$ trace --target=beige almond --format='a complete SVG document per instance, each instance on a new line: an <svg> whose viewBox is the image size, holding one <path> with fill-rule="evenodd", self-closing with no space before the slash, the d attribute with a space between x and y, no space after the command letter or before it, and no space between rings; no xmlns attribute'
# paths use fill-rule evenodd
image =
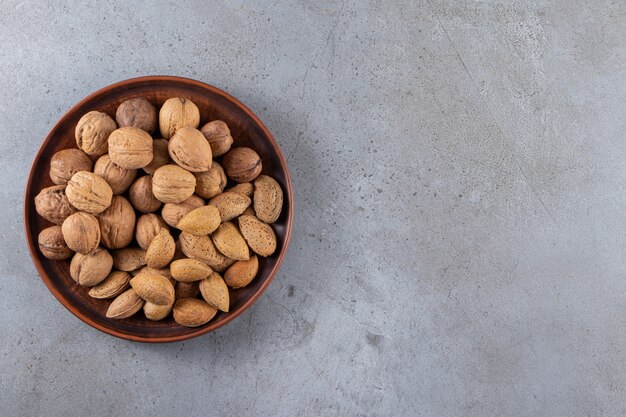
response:
<svg viewBox="0 0 626 417"><path fill-rule="evenodd" d="M149 320L156 321L162 320L168 316L172 310L175 300L173 300L171 304L165 305L160 305L154 304L150 302L145 302L143 309L145 315Z"/></svg>
<svg viewBox="0 0 626 417"><path fill-rule="evenodd" d="M199 293L199 289L198 280L193 282L177 282L175 285L175 299L177 300L183 298L195 298Z"/></svg>
<svg viewBox="0 0 626 417"><path fill-rule="evenodd" d="M174 320L180 325L188 327L197 327L209 322L216 314L218 310L204 301L194 298L183 298L176 301L174 305L173 312Z"/></svg>
<svg viewBox="0 0 626 417"><path fill-rule="evenodd" d="M174 240L169 231L165 229L161 229L157 235L153 239L146 253L146 263L149 267L158 269L167 266L171 261L175 253L176 245Z"/></svg>
<svg viewBox="0 0 626 417"><path fill-rule="evenodd" d="M157 274L152 274L142 273L130 279L130 284L140 297L149 302L159 305L169 305L174 299L174 288L171 282L166 278Z"/></svg>
<svg viewBox="0 0 626 417"><path fill-rule="evenodd" d="M202 296L207 303L221 311L228 312L229 310L230 301L228 288L222 277L217 273L213 272L208 278L201 280L199 284L199 289Z"/></svg>
<svg viewBox="0 0 626 417"><path fill-rule="evenodd" d="M201 260L211 267L215 271L219 272L224 270L235 262L235 260L227 257L218 251L213 242L209 236L195 236L185 232L181 232L179 239L179 244L184 254L190 258Z"/></svg>
<svg viewBox="0 0 626 417"><path fill-rule="evenodd" d="M152 240L162 229L169 230L168 226L159 214L149 213L139 217L136 223L135 237L139 245L142 249L147 250Z"/></svg>
<svg viewBox="0 0 626 417"><path fill-rule="evenodd" d="M257 274L259 266L257 255L252 255L248 261L237 261L227 269L224 275L224 279L227 285L233 288L241 288L246 286L254 279Z"/></svg>
<svg viewBox="0 0 626 417"><path fill-rule="evenodd" d="M216 206L220 213L222 223L223 222L232 220L242 214L251 203L251 199L248 197L242 194L231 192L224 192L212 198L208 204L211 205Z"/></svg>
<svg viewBox="0 0 626 417"><path fill-rule="evenodd" d="M192 210L196 208L204 206L205 204L204 200L196 195L192 195L181 203L168 203L163 206L161 213L162 217L166 223L172 227L176 227L181 218L186 214Z"/></svg>
<svg viewBox="0 0 626 417"><path fill-rule="evenodd" d="M89 254L85 255L78 253L75 254L70 263L70 275L74 281L83 286L93 286L100 283L108 276L112 269L113 265L113 261L111 255L104 248L99 248Z"/></svg>
<svg viewBox="0 0 626 417"><path fill-rule="evenodd" d="M90 214L82 212L77 212L66 218L61 228L64 239L67 245L72 250L84 254L90 253L98 247L101 237L101 233L99 223L97 218Z"/></svg>
<svg viewBox="0 0 626 417"><path fill-rule="evenodd" d="M184 282L189 282L198 281L207 278L213 271L206 263L194 259L187 258L181 259L175 261L170 264L170 270L172 275L177 281Z"/></svg>
<svg viewBox="0 0 626 417"><path fill-rule="evenodd" d="M136 270L130 272L134 276L141 274L160 275L166 278L174 285L176 281L172 277L169 267L157 269L146 266L144 266Z"/></svg>
<svg viewBox="0 0 626 417"><path fill-rule="evenodd" d="M194 209L181 218L176 227L180 230L197 236L208 235L217 229L221 222L220 212L218 208L212 205L208 205Z"/></svg>
<svg viewBox="0 0 626 417"><path fill-rule="evenodd" d="M259 255L264 257L272 255L275 251L277 246L277 241L276 236L271 226L263 222L256 217L252 216L240 216L238 219L240 231L248 245L253 251Z"/></svg>
<svg viewBox="0 0 626 417"><path fill-rule="evenodd" d="M114 267L119 270L128 272L136 270L145 265L145 259L146 251L140 248L132 247L126 247L126 248L112 251L113 263Z"/></svg>
<svg viewBox="0 0 626 417"><path fill-rule="evenodd" d="M164 203L178 203L182 202L194 194L196 183L196 179L192 173L176 165L165 165L155 170L152 181L153 193L156 198Z"/></svg>
<svg viewBox="0 0 626 417"><path fill-rule="evenodd" d="M279 184L271 177L264 175L260 175L254 182L255 187L253 201L254 199L254 209L258 218L266 223L274 223L280 215L283 203L283 193Z"/></svg>
<svg viewBox="0 0 626 417"><path fill-rule="evenodd" d="M145 301L131 288L121 294L115 298L108 308L106 315L107 318L118 319L122 319L130 317L139 311L142 307Z"/></svg>
<svg viewBox="0 0 626 417"><path fill-rule="evenodd" d="M65 193L66 185L57 185L42 189L35 198L35 208L38 214L45 219L57 225L62 225L65 219L77 211L70 203Z"/></svg>
<svg viewBox="0 0 626 417"><path fill-rule="evenodd" d="M223 222L212 235L213 242L218 250L227 257L238 260L249 260L249 252L247 244L236 225L229 222Z"/></svg>
<svg viewBox="0 0 626 417"><path fill-rule="evenodd" d="M250 206L246 208L246 209L242 214L242 216L245 215L257 216L252 206Z"/></svg>
<svg viewBox="0 0 626 417"><path fill-rule="evenodd" d="M116 297L128 288L131 276L128 272L120 271L113 271L100 283L91 288L88 293L92 298L105 299Z"/></svg>
<svg viewBox="0 0 626 417"><path fill-rule="evenodd" d="M226 190L226 192L231 192L244 195L250 198L252 198L254 190L254 186L253 184L249 182L244 182L246 183L241 183L234 186Z"/></svg>

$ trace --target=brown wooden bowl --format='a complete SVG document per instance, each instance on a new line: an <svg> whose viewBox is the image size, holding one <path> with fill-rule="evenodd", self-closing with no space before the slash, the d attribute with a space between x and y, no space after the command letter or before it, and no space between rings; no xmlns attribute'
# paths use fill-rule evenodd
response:
<svg viewBox="0 0 626 417"><path fill-rule="evenodd" d="M255 114L235 98L215 87L194 80L169 76L148 76L122 81L99 90L72 107L50 131L38 152L32 166L25 193L25 210L24 217L26 236L33 261L43 281L58 300L75 315L86 323L108 334L130 340L144 342L168 342L184 340L207 333L224 325L234 319L254 303L268 286L276 274L287 251L293 222L293 190L286 162L272 135ZM38 245L38 236L41 230L52 225L36 213L34 199L41 189L54 185L49 177L50 159L57 150L76 147L74 132L76 124L82 115L93 110L105 112L114 118L116 109L124 100L143 96L159 107L167 99L173 97L184 97L190 99L198 106L201 116L201 125L211 120L219 119L225 121L231 130L235 146L248 146L256 150L262 159L263 173L271 176L279 182L284 192L284 205L279 219L273 226L277 236L278 246L275 254L267 258L260 257L258 276L247 287L231 291L231 305L229 313L220 312L206 325L195 328L189 328L178 325L171 317L162 321L154 322L147 320L141 311L129 319L115 320L106 318L105 313L111 301L94 299L88 296L88 288L77 285L69 275L69 261L50 261L41 254Z"/></svg>

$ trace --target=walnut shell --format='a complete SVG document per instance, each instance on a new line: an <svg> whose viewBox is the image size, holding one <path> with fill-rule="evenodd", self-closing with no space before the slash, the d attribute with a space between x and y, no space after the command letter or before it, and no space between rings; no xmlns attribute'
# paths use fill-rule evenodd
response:
<svg viewBox="0 0 626 417"><path fill-rule="evenodd" d="M108 154L105 154L96 161L93 172L97 175L101 176L110 186L114 195L118 195L124 193L129 188L131 184L137 176L137 169L129 169L123 168L114 163Z"/></svg>
<svg viewBox="0 0 626 417"><path fill-rule="evenodd" d="M139 98L129 99L119 105L116 112L116 121L119 127L133 127L141 129L151 134L155 132L158 125L158 116L156 107L146 99L142 97Z"/></svg>
<svg viewBox="0 0 626 417"><path fill-rule="evenodd" d="M233 139L230 131L226 123L220 120L214 120L204 125L200 130L210 145L214 157L222 156L229 151L233 143Z"/></svg>
<svg viewBox="0 0 626 417"><path fill-rule="evenodd" d="M100 283L108 276L112 269L113 265L113 259L106 249L98 248L93 252L86 255L79 253L75 254L70 264L70 276L79 284L85 286L93 286Z"/></svg>
<svg viewBox="0 0 626 417"><path fill-rule="evenodd" d="M244 183L240 183L226 190L226 192L231 192L247 196L247 197L252 198L254 190L254 186L252 183L246 182Z"/></svg>
<svg viewBox="0 0 626 417"><path fill-rule="evenodd" d="M230 150L223 158L223 167L228 177L235 181L240 183L253 181L261 172L262 168L262 163L258 154L250 148L246 147L239 147Z"/></svg>
<svg viewBox="0 0 626 417"><path fill-rule="evenodd" d="M199 110L195 104L190 100L183 98L170 98L164 103L159 112L159 124L161 135L166 139L171 138L177 130L186 127L196 128L199 126L200 118Z"/></svg>
<svg viewBox="0 0 626 417"><path fill-rule="evenodd" d="M205 172L194 173L196 180L195 194L196 194L203 198L209 199L221 193L224 189L227 183L227 178L221 165L217 162L213 162L211 168Z"/></svg>
<svg viewBox="0 0 626 417"><path fill-rule="evenodd" d="M55 184L66 184L77 171L91 171L93 166L92 162L88 155L81 150L77 149L65 149L55 153L50 160L50 177Z"/></svg>
<svg viewBox="0 0 626 417"><path fill-rule="evenodd" d="M52 226L41 231L38 237L38 242L40 250L45 257L52 260L65 260L72 256L73 252L67 245L62 234L62 228L59 226Z"/></svg>
<svg viewBox="0 0 626 417"><path fill-rule="evenodd" d="M116 123L111 117L104 113L96 111L91 111L81 117L77 124L75 131L75 135L77 146L90 156L99 156L107 153L108 147L108 140L109 136L117 127Z"/></svg>
<svg viewBox="0 0 626 417"><path fill-rule="evenodd" d="M142 168L148 165L153 159L153 141L151 136L146 132L140 129L132 127L122 127L112 132L108 139L109 155L113 162L123 168L132 169Z"/></svg>
<svg viewBox="0 0 626 417"><path fill-rule="evenodd" d="M113 193L111 188L103 178L93 173L85 171L80 171L73 175L67 185L65 192L70 203L77 209L88 213L95 214L100 213L106 209L110 205Z"/></svg>
<svg viewBox="0 0 626 417"><path fill-rule="evenodd" d="M65 193L66 185L57 185L42 189L39 194L35 197L35 207L38 214L45 219L58 225L62 224L66 218L77 211L70 203Z"/></svg>
<svg viewBox="0 0 626 417"><path fill-rule="evenodd" d="M119 196L114 196L110 206L103 212L99 216L99 220L102 244L109 249L119 249L128 246L131 242L134 236L134 232L136 217L133 208L126 198Z"/></svg>
<svg viewBox="0 0 626 417"><path fill-rule="evenodd" d="M152 182L153 192L156 198L165 203L180 203L194 194L196 182L195 177L191 173L176 165L166 165L157 169L154 174Z"/></svg>
<svg viewBox="0 0 626 417"><path fill-rule="evenodd" d="M192 172L203 172L208 171L212 163L212 154L210 145L200 131L196 129L188 127L184 127L176 131L169 141L168 150L169 154L173 161L186 170Z"/></svg>
<svg viewBox="0 0 626 417"><path fill-rule="evenodd" d="M67 246L74 251L83 254L87 254L92 252L98 247L101 237L99 223L96 217L88 213L81 212L77 212L68 217L63 223L62 228L62 233Z"/></svg>
<svg viewBox="0 0 626 417"><path fill-rule="evenodd" d="M130 201L135 209L142 213L149 213L158 210L162 204L154 195L152 191L152 177L148 175L139 178L130 186L129 195Z"/></svg>
<svg viewBox="0 0 626 417"><path fill-rule="evenodd" d="M153 238L158 234L161 229L165 229L169 232L169 229L167 225L159 215L152 213L141 215L137 220L136 225L135 237L140 247L147 251Z"/></svg>
<svg viewBox="0 0 626 417"><path fill-rule="evenodd" d="M153 160L146 166L142 169L147 173L151 175L159 168L164 165L171 164L172 161L169 155L168 147L169 141L162 139L153 139Z"/></svg>
<svg viewBox="0 0 626 417"><path fill-rule="evenodd" d="M193 195L180 203L168 203L163 206L161 213L162 217L168 225L172 227L176 227L181 218L193 209L204 206L204 201L199 196Z"/></svg>

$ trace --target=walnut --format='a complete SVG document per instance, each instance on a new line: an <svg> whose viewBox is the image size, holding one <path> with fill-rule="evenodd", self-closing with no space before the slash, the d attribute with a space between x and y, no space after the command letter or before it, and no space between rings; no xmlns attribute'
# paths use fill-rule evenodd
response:
<svg viewBox="0 0 626 417"><path fill-rule="evenodd" d="M108 137L117 127L116 123L110 116L105 113L95 111L91 111L84 115L78 122L76 126L75 133L76 142L79 148L89 155L94 156L99 156L105 154L108 149Z"/></svg>
<svg viewBox="0 0 626 417"><path fill-rule="evenodd" d="M110 205L112 197L112 190L108 183L101 177L93 173L85 171L80 171L73 175L67 185L65 192L70 203L79 210L94 214L101 213Z"/></svg>
<svg viewBox="0 0 626 417"><path fill-rule="evenodd" d="M91 171L93 165L89 156L79 149L65 149L55 153L52 157L50 163L50 177L55 184L66 184L77 171Z"/></svg>
<svg viewBox="0 0 626 417"><path fill-rule="evenodd" d="M65 260L72 256L73 252L67 245L63 237L62 231L60 226L52 226L41 231L38 237L38 242L40 250L45 257L52 260Z"/></svg>
<svg viewBox="0 0 626 417"><path fill-rule="evenodd" d="M78 253L75 254L70 264L70 276L79 284L85 286L93 286L103 281L108 276L112 269L113 263L112 257L106 249L98 248L93 252L86 255Z"/></svg>
<svg viewBox="0 0 626 417"><path fill-rule="evenodd" d="M142 169L147 173L151 175L159 168L172 162L168 152L168 146L169 142L164 139L153 139L153 160L146 166Z"/></svg>
<svg viewBox="0 0 626 417"><path fill-rule="evenodd" d="M227 178L221 165L217 162L213 162L211 167L207 172L194 173L196 180L195 194L196 194L203 198L209 199L222 192L227 184Z"/></svg>
<svg viewBox="0 0 626 417"><path fill-rule="evenodd" d="M223 157L223 167L228 177L235 181L240 183L253 181L261 172L262 168L262 163L258 154L250 148L246 147L238 147L231 150Z"/></svg>
<svg viewBox="0 0 626 417"><path fill-rule="evenodd" d="M85 254L93 252L99 245L101 234L98 220L93 215L82 212L77 212L68 217L63 223L62 228L62 233L67 246L74 251L80 253Z"/></svg>
<svg viewBox="0 0 626 417"><path fill-rule="evenodd" d="M146 99L142 97L139 98L129 99L119 105L116 112L116 120L119 127L133 127L141 129L151 134L155 132L158 125L158 117L156 108Z"/></svg>
<svg viewBox="0 0 626 417"><path fill-rule="evenodd" d="M161 229L165 229L169 231L169 229L167 225L160 216L152 213L142 215L138 219L136 225L135 237L140 247L145 250L148 249L153 238L158 234Z"/></svg>
<svg viewBox="0 0 626 417"><path fill-rule="evenodd" d="M134 236L134 232L136 216L132 206L123 196L114 196L110 206L98 216L100 227L101 242L104 246L110 249L119 249L128 246L131 242Z"/></svg>
<svg viewBox="0 0 626 417"><path fill-rule="evenodd" d="M168 139L172 137L177 130L186 127L196 128L199 126L200 116L198 107L190 100L183 98L169 98L162 106L159 113L159 127L163 138Z"/></svg>
<svg viewBox="0 0 626 417"><path fill-rule="evenodd" d="M212 156L211 147L201 132L195 128L185 127L180 129L171 137L168 147L169 154L173 161L186 170L192 172L203 172L208 171L212 163Z"/></svg>
<svg viewBox="0 0 626 417"><path fill-rule="evenodd" d="M108 154L105 154L96 161L93 172L103 178L110 186L114 195L118 195L124 193L129 188L131 184L137 176L137 169L129 169L123 168L113 162Z"/></svg>
<svg viewBox="0 0 626 417"><path fill-rule="evenodd" d="M205 205L204 200L194 194L188 198L180 203L168 203L164 205L161 214L166 223L172 227L176 227L176 226L182 217L193 209L201 207Z"/></svg>
<svg viewBox="0 0 626 417"><path fill-rule="evenodd" d="M122 127L112 132L108 139L109 155L112 161L121 167L128 169L133 169L142 168L148 165L153 159L153 141L151 136L146 132L140 129L133 127Z"/></svg>
<svg viewBox="0 0 626 417"><path fill-rule="evenodd" d="M38 214L45 219L60 226L66 218L77 211L70 203L65 193L66 185L57 185L42 189L39 194L35 197L35 207Z"/></svg>
<svg viewBox="0 0 626 417"><path fill-rule="evenodd" d="M233 143L233 139L230 131L226 123L220 120L215 120L204 125L200 130L210 145L214 157L222 156L229 151Z"/></svg>
<svg viewBox="0 0 626 417"><path fill-rule="evenodd" d="M149 213L158 210L162 204L154 195L152 191L152 178L149 174L136 180L131 186L129 192L130 201L135 209L142 213Z"/></svg>
<svg viewBox="0 0 626 417"><path fill-rule="evenodd" d="M196 182L195 178L191 173L176 165L165 165L155 171L152 181L153 193L157 199L165 203L178 203L183 201L194 194Z"/></svg>

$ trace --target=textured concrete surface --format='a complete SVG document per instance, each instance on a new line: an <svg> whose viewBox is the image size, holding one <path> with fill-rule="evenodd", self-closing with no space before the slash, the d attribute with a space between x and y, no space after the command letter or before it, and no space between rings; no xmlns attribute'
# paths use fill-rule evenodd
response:
<svg viewBox="0 0 626 417"><path fill-rule="evenodd" d="M0 281L0 414L8 416L163 415L402 416L625 416L626 350L626 145L626 10L621 2L600 0L514 1L437 0L384 2L277 0L211 2L122 1L61 3L3 1L0 17L0 169L1 178ZM296 229L285 265L265 296L238 320L212 334L188 342L168 345L135 344L115 339L86 326L60 306L40 281L30 260L22 232L22 193L32 158L49 128L71 105L93 91L118 80L144 74L171 74L191 77L220 86L251 106L273 131L288 158L296 191Z"/></svg>

